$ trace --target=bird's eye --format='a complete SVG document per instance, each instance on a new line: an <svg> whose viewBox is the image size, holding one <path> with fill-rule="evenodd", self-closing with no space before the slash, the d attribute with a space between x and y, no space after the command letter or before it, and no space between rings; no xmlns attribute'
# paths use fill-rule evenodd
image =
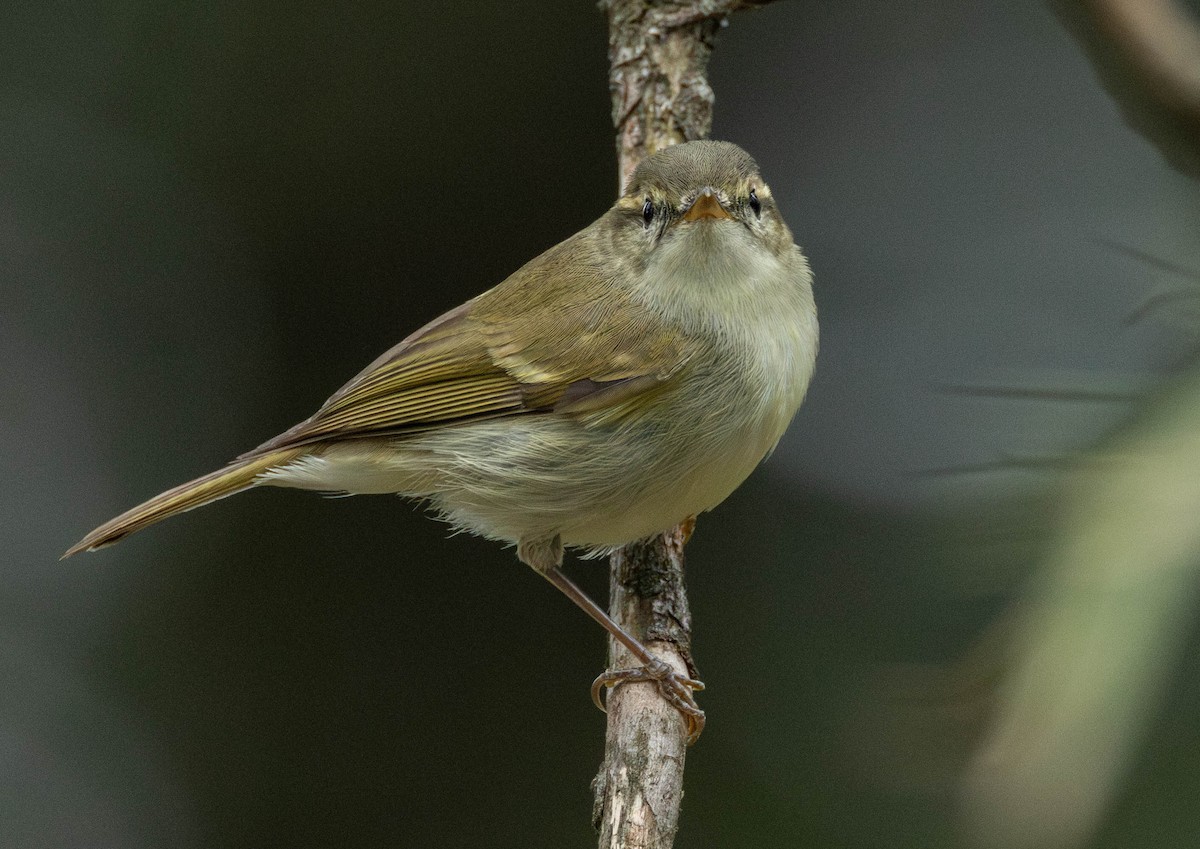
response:
<svg viewBox="0 0 1200 849"><path fill-rule="evenodd" d="M642 214L645 222L648 226L653 221L654 215L654 206L651 199L647 197L642 210Z"/></svg>
<svg viewBox="0 0 1200 849"><path fill-rule="evenodd" d="M750 206L757 216L761 216L761 204L757 196L755 189L752 188L749 193L749 204Z"/></svg>

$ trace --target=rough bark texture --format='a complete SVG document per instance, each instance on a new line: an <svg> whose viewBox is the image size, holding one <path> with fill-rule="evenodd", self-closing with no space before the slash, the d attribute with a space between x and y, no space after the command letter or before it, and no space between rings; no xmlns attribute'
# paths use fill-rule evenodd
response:
<svg viewBox="0 0 1200 849"><path fill-rule="evenodd" d="M705 76L716 34L732 11L765 4L771 0L601 0L600 7L607 13L609 24L610 85L619 169L619 182L622 189L640 160L668 145L707 137L711 127L714 96Z"/></svg>
<svg viewBox="0 0 1200 849"><path fill-rule="evenodd" d="M600 833L600 849L667 849L672 845L679 818L686 747L684 723L678 711L660 696L653 682L622 684L609 692L605 760L595 780L594 824ZM610 565L610 616L640 639L656 656L669 663L677 672L694 677L690 653L691 621L683 579L683 549L691 529L691 522L650 540L630 545L613 555ZM610 639L610 669L633 667L637 663L623 646Z"/></svg>
<svg viewBox="0 0 1200 849"><path fill-rule="evenodd" d="M670 145L707 137L711 127L713 95L705 74L716 34L731 11L766 3L770 0L601 0L609 22L610 84L621 188L642 158ZM685 724L677 710L662 698L653 683L627 683L609 691L605 760L595 780L594 822L600 834L600 849L670 849L678 824L686 746ZM693 525L690 521L652 540L627 546L612 557L610 565L610 616L682 674L696 677L691 658L691 619L683 581L684 547ZM610 638L610 669L623 669L635 664L625 649Z"/></svg>

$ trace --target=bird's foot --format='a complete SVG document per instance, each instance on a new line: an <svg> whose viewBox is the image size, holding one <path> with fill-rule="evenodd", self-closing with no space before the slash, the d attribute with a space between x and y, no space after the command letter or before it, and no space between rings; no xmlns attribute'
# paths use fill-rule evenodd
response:
<svg viewBox="0 0 1200 849"><path fill-rule="evenodd" d="M677 673L671 666L662 660L654 659L646 665L634 668L606 671L594 680L591 690L593 701L601 711L607 712L601 693L604 688L613 688L620 684L641 681L654 681L662 697L679 711L687 726L687 745L693 744L699 737L705 725L705 715L694 698L693 692L705 689L702 682Z"/></svg>

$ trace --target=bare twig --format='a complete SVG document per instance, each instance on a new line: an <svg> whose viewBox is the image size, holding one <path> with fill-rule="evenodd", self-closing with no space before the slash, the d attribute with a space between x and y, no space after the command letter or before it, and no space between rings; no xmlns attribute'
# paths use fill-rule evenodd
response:
<svg viewBox="0 0 1200 849"><path fill-rule="evenodd" d="M717 32L732 11L771 2L767 0L600 0L609 22L610 84L621 188L642 158L669 145L707 137L711 126L713 95L705 74ZM652 683L627 683L609 693L605 760L595 781L594 823L600 833L600 849L670 849L678 826L687 732L678 711L660 696ZM690 520L667 534L626 547L612 557L610 568L610 615L680 673L695 677L690 651L691 621L683 580L683 548L692 529ZM621 669L635 664L623 648L610 639L610 668Z"/></svg>

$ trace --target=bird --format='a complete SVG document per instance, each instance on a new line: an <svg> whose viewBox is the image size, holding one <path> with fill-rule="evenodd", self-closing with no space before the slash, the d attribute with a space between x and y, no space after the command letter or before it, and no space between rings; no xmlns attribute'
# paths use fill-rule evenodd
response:
<svg viewBox="0 0 1200 849"><path fill-rule="evenodd" d="M515 546L517 557L556 586L631 651L642 667L601 675L592 691L627 680L650 679L679 711L691 743L705 724L692 692L704 684L677 673L615 622L561 571L565 548L597 557L661 532L722 502L771 453L801 405L816 367L819 333L809 262L795 242L754 159L735 143L701 140L669 146L642 160L613 206L590 225L539 255L495 286L420 328L372 362L305 420L212 472L166 491L96 527L62 556L103 548L168 517L257 486L276 486L343 494L398 494L423 503L456 528Z"/></svg>

